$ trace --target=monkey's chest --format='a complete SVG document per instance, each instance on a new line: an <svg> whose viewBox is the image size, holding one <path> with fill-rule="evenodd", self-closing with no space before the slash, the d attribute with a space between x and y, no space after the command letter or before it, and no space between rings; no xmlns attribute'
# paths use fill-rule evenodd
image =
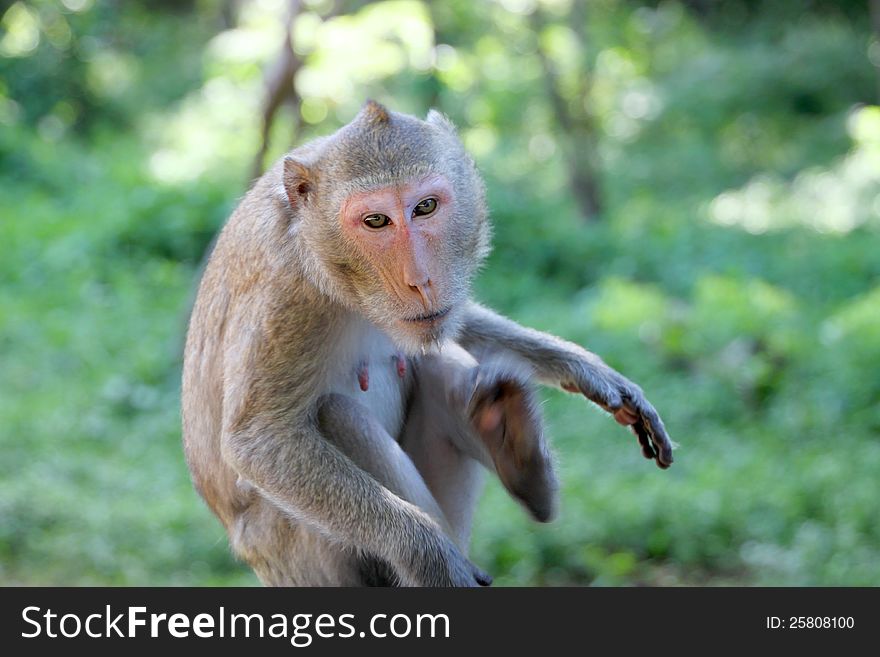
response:
<svg viewBox="0 0 880 657"><path fill-rule="evenodd" d="M359 332L341 336L338 366L334 367L328 382L328 391L346 395L363 405L382 425L395 440L399 438L403 424L406 401L408 374L406 361L386 335L371 327L361 326Z"/></svg>

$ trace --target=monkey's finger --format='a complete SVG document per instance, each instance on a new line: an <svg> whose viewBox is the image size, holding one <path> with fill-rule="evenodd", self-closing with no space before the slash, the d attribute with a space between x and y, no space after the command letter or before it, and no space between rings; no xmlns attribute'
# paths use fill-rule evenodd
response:
<svg viewBox="0 0 880 657"><path fill-rule="evenodd" d="M613 416L618 423L624 426L629 426L634 424L639 418L636 412L624 406L613 412Z"/></svg>
<svg viewBox="0 0 880 657"><path fill-rule="evenodd" d="M632 431L636 436L641 446L643 456L647 459L653 459L656 457L656 453L654 449L650 438L642 423L638 422L630 426Z"/></svg>
<svg viewBox="0 0 880 657"><path fill-rule="evenodd" d="M622 399L620 397L609 400L606 396L593 395L585 393L581 393L588 399L599 406L607 412L613 415L624 408Z"/></svg>
<svg viewBox="0 0 880 657"><path fill-rule="evenodd" d="M673 444L666 432L664 424L654 408L647 401L640 409L640 424L643 425L649 436L657 454L657 465L662 468L667 468L672 464L674 460L672 452L673 448Z"/></svg>
<svg viewBox="0 0 880 657"><path fill-rule="evenodd" d="M474 576L477 582L481 586L489 586L492 584L493 580L492 576L478 568L479 567L474 566Z"/></svg>
<svg viewBox="0 0 880 657"><path fill-rule="evenodd" d="M624 407L624 399L618 391L610 387L603 386L596 392L594 396L588 396L590 399L597 400L599 404L609 412L614 413Z"/></svg>
<svg viewBox="0 0 880 657"><path fill-rule="evenodd" d="M637 436L642 447L643 455L647 458L654 459L660 469L666 469L672 464L673 460L671 452L671 443L665 444L653 434L650 426L643 418L630 427Z"/></svg>
<svg viewBox="0 0 880 657"><path fill-rule="evenodd" d="M672 455L673 445L657 412L647 400L639 387L631 383L631 389L622 391L626 407L633 410L638 418L633 428L643 447L643 454L648 458L654 458L658 466L664 469L672 464L674 459ZM648 456L648 452L644 449L644 441L646 437L651 448L652 456Z"/></svg>
<svg viewBox="0 0 880 657"><path fill-rule="evenodd" d="M611 414L618 423L623 426L631 426L639 419L638 412L624 405L617 408L613 408L604 403L593 401L607 412Z"/></svg>

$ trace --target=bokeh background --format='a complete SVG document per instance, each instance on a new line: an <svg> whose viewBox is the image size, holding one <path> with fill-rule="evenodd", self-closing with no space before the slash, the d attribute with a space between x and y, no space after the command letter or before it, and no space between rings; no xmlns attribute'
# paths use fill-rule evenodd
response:
<svg viewBox="0 0 880 657"><path fill-rule="evenodd" d="M491 481L476 521L471 556L503 585L880 585L880 52L878 3L863 1L728 2L599 0L167 1L34 0L0 5L0 584L253 585L256 578L230 556L223 530L191 488L180 445L179 384L182 341L200 261L212 237L259 170L294 144L350 121L367 96L421 116L433 105L450 115L485 175L496 231L495 250L476 286L477 297L520 321L583 343L643 386L680 445L675 466L665 473L641 458L635 438L581 399L547 390L545 408L564 483L562 514L551 526L537 526Z"/></svg>

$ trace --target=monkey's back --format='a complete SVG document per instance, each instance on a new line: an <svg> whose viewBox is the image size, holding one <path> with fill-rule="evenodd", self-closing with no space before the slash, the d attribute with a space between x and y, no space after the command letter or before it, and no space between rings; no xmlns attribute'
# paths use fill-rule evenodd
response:
<svg viewBox="0 0 880 657"><path fill-rule="evenodd" d="M188 328L184 356L181 398L184 451L194 485L209 506L229 530L237 517L252 501L255 493L247 487L239 486L237 475L222 457L221 442L225 389L227 374L224 370L224 353L228 334L232 336L239 327L234 326L234 317L241 314L241 306L247 303L247 292L260 284L260 277L269 264L261 260L259 228L271 220L272 208L269 179L279 174L273 167L248 193L235 210L219 234L200 281Z"/></svg>
<svg viewBox="0 0 880 657"><path fill-rule="evenodd" d="M224 332L230 300L224 274L218 264L217 253L225 248L224 230L218 239L204 272L190 319L184 355L181 397L184 451L194 485L200 494L228 529L234 520L237 510L236 475L222 459L220 444L223 410L223 349Z"/></svg>

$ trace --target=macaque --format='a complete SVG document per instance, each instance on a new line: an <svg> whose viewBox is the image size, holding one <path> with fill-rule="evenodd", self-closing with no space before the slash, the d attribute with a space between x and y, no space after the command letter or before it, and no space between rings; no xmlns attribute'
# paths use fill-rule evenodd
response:
<svg viewBox="0 0 880 657"><path fill-rule="evenodd" d="M672 464L672 446L659 416L638 387L582 347L519 325L472 301L470 283L490 248L490 229L481 179L446 117L432 110L424 121L369 101L350 125L289 152L255 183L221 232L202 279L187 335L182 390L184 447L196 488L225 526L232 547L266 585L326 585L477 586L490 584L492 578L468 560L467 548L483 471L491 471L537 521L549 521L555 513L558 484L534 388L536 381L582 394L634 431L644 455L664 468Z"/></svg>

